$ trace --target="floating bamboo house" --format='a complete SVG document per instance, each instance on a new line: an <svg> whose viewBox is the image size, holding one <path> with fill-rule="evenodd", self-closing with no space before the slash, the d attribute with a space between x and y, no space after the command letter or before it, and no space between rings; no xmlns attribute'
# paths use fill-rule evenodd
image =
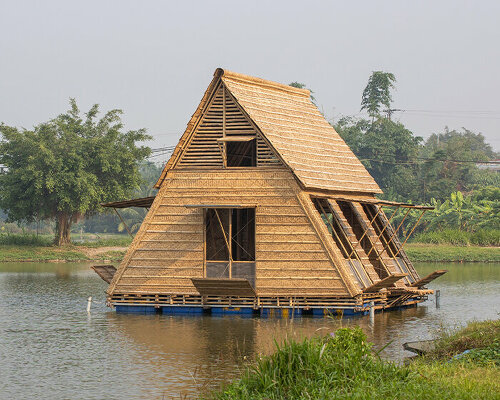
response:
<svg viewBox="0 0 500 400"><path fill-rule="evenodd" d="M366 312L371 304L377 309L414 305L424 300L432 292L423 286L446 271L437 271L422 280L407 256L391 222L394 212L386 214L384 210L426 208L379 200L374 196L382 191L362 164L311 101L310 91L218 69L156 185L159 190L155 197L110 203L103 206L117 208L137 206L149 208L148 214L116 272L113 266L95 266L96 271L109 282L108 303L121 311L127 310L172 312L253 313L349 313Z"/></svg>

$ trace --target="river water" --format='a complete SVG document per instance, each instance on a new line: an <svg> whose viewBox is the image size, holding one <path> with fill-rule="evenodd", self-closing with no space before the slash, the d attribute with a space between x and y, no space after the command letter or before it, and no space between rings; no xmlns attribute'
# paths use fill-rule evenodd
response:
<svg viewBox="0 0 500 400"><path fill-rule="evenodd" d="M474 319L498 318L500 311L500 264L416 264L422 277L436 269L449 269L448 273L428 286L442 291L440 308L436 308L433 295L425 304L414 308L377 314L373 326L368 316L345 319L320 318L270 319L260 318L141 315L119 315L104 305L106 284L85 264L53 263L1 263L0 268L0 399L36 398L41 399L149 399L192 398L239 375L243 362L272 351L275 341L329 333L341 326L359 325L378 348L390 343L382 353L384 357L399 360L409 355L402 348L403 343L411 340L430 339L443 327L457 326ZM94 303L90 315L86 311L88 295L100 303Z"/></svg>

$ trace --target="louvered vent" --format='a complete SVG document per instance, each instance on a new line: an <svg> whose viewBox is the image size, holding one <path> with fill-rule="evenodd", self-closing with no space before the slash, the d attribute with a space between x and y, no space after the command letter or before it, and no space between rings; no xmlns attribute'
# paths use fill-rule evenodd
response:
<svg viewBox="0 0 500 400"><path fill-rule="evenodd" d="M257 140L257 166L281 165L281 161L276 156L273 151L259 134L245 115L243 114L232 95L221 84L216 91L200 122L195 131L187 147L182 154L177 166L181 168L191 168L195 167L214 168L223 168L223 160L220 146L224 146L216 140L224 137L241 136L255 137Z"/></svg>

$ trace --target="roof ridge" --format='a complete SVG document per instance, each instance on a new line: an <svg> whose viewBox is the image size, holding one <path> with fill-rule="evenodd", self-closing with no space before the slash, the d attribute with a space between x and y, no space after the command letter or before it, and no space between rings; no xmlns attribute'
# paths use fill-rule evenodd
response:
<svg viewBox="0 0 500 400"><path fill-rule="evenodd" d="M254 85L256 84L260 86L267 87L284 91L290 93L310 98L310 91L307 89L302 89L298 88L288 85L260 78L238 73L227 70L218 67L214 73L214 77L218 75L222 78L227 78L235 81L246 82Z"/></svg>

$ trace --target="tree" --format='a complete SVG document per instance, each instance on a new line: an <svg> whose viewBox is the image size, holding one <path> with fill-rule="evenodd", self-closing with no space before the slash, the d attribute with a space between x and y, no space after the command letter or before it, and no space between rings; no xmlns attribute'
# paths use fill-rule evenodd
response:
<svg viewBox="0 0 500 400"><path fill-rule="evenodd" d="M35 126L32 130L18 129L0 123L0 132L3 136L0 146L0 163L8 167L8 171L0 176L0 208L6 210L9 221L30 222L36 219L56 219L55 244L60 245L69 243L71 224L83 216L95 213L100 203L126 197L142 183L137 165L150 154L150 148L143 146L137 146L137 142L152 139L142 129L123 132L120 110L110 110L101 119L97 119L99 108L96 104L82 117L74 99L70 99L70 110L49 121Z"/></svg>
<svg viewBox="0 0 500 400"><path fill-rule="evenodd" d="M389 72L377 71L373 71L363 92L361 104L361 111L365 109L373 119L379 115L381 105L383 105L390 110L390 103L392 102L391 89L395 88L394 83L396 80L394 74Z"/></svg>
<svg viewBox="0 0 500 400"><path fill-rule="evenodd" d="M373 122L363 119L356 119L343 117L334 127L355 154L361 161L384 192L384 197L389 199L405 201L418 198L417 171L416 159L420 148L421 137L416 136L401 123L383 119L379 119Z"/></svg>
<svg viewBox="0 0 500 400"><path fill-rule="evenodd" d="M112 233L124 232L126 228L116 214L109 209L105 209L97 214L92 215L86 218L83 225L86 232L114 232ZM154 186L162 172L163 168L150 161L140 162L138 170L142 181L140 185L130 196L136 198L155 196L157 192ZM120 211L121 216L125 219L127 225L132 232L136 232L140 225L146 214L145 209L139 208L125 208ZM138 221L139 225L135 226ZM121 200L117 198L116 200Z"/></svg>
<svg viewBox="0 0 500 400"><path fill-rule="evenodd" d="M432 134L425 143L421 151L422 158L426 159L422 169L421 179L425 184L425 201L432 197L441 200L447 198L451 193L456 191L469 192L482 184L495 184L498 180L498 173L486 170L481 170L477 167L476 162L494 159L497 155L486 141L482 134L477 134L464 128L460 131L445 129L443 133Z"/></svg>

